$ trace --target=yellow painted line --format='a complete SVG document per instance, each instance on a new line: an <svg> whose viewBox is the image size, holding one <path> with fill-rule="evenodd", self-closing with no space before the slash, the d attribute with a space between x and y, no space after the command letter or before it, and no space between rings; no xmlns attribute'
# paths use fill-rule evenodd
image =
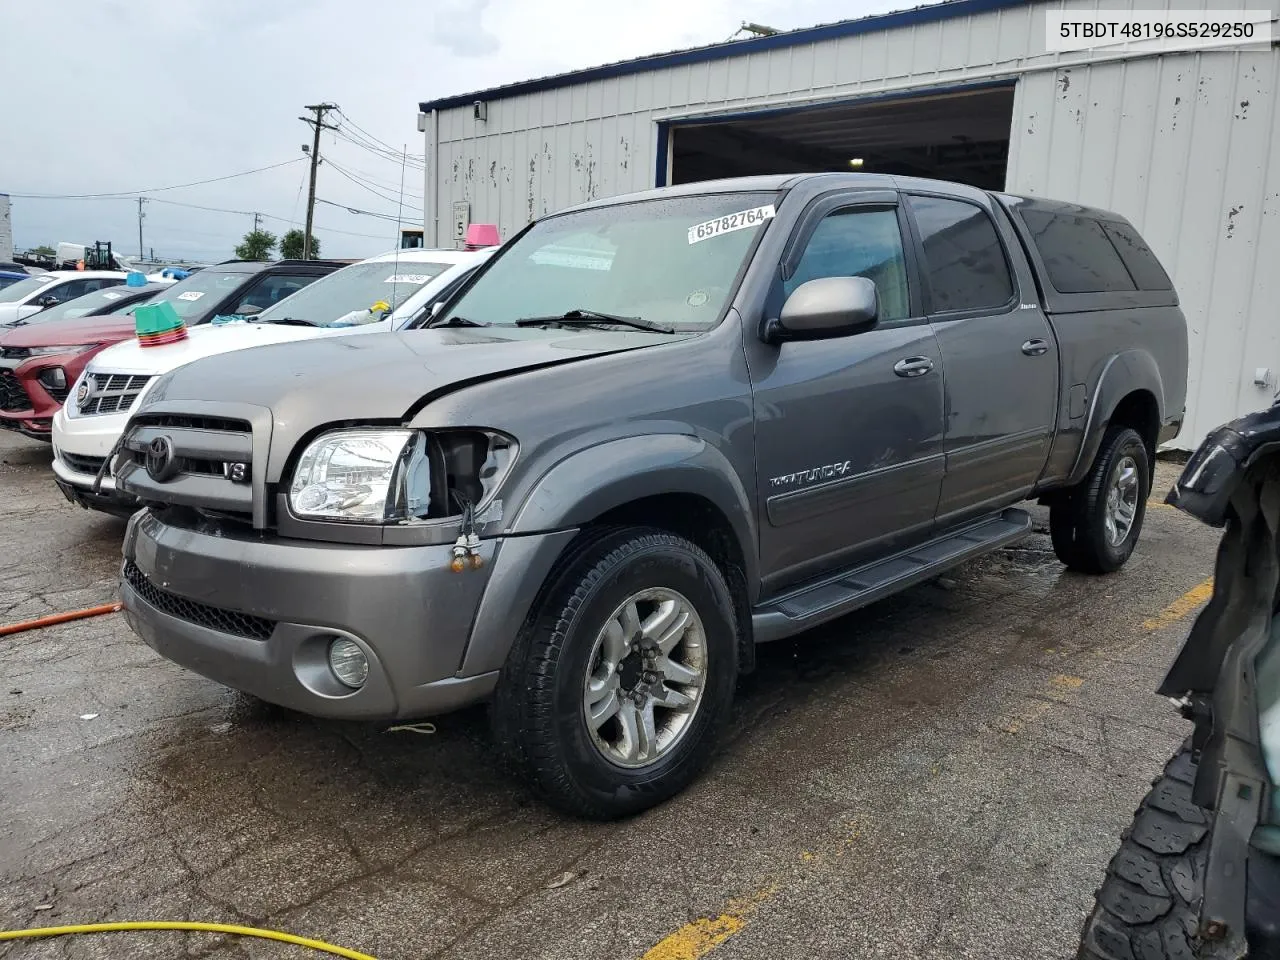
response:
<svg viewBox="0 0 1280 960"><path fill-rule="evenodd" d="M1149 631L1159 629L1177 622L1193 612L1210 598L1213 592L1213 579L1209 578L1191 589L1167 606L1157 615L1144 621L1143 628Z"/></svg>
<svg viewBox="0 0 1280 960"><path fill-rule="evenodd" d="M1084 684L1084 679L1080 677L1068 675L1055 675L1050 681L1052 685L1066 689L1075 690L1080 688Z"/></svg>
<svg viewBox="0 0 1280 960"><path fill-rule="evenodd" d="M771 885L750 896L731 901L727 906L725 912L713 918L700 918L688 923L662 939L643 955L642 960L699 960L741 931L761 904L775 893L777 886Z"/></svg>

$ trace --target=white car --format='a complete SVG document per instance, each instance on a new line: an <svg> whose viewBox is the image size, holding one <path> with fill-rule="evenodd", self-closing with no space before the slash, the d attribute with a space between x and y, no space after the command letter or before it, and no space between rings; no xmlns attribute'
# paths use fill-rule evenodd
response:
<svg viewBox="0 0 1280 960"><path fill-rule="evenodd" d="M325 336L397 331L452 293L493 253L493 248L475 251L403 249L354 264L319 279L256 315L191 328L184 340L158 347L143 347L136 338L108 347L90 361L61 409L53 417L54 478L69 501L114 514L127 514L135 508L132 498L117 494L108 470L97 476L123 431L134 406L161 374L200 358L261 345Z"/></svg>
<svg viewBox="0 0 1280 960"><path fill-rule="evenodd" d="M129 274L119 271L49 271L17 282L0 290L0 327L14 325L50 306L72 300L104 288L125 283Z"/></svg>

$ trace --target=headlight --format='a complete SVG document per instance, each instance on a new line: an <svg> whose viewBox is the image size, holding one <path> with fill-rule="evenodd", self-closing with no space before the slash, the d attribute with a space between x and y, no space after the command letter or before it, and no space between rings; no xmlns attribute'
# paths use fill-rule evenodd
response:
<svg viewBox="0 0 1280 960"><path fill-rule="evenodd" d="M33 347L28 348L30 356L39 356L63 354L77 354L96 347L96 343L88 344Z"/></svg>
<svg viewBox="0 0 1280 960"><path fill-rule="evenodd" d="M324 435L310 445L300 459L290 490L290 503L295 512L304 517L375 522L386 521L393 479L414 433L407 430L345 430Z"/></svg>
<svg viewBox="0 0 1280 960"><path fill-rule="evenodd" d="M517 446L508 436L484 430L452 430L427 433L413 430L368 428L339 430L320 436L302 452L289 487L289 504L294 513L301 518L373 523L442 518L462 514L464 503L481 510L492 498L514 462Z"/></svg>

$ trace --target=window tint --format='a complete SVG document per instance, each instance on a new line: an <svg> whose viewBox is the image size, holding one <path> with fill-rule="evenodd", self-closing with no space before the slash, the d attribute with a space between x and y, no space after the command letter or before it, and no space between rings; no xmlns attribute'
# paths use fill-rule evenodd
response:
<svg viewBox="0 0 1280 960"><path fill-rule="evenodd" d="M932 293L932 310L938 312L1003 308L1009 304L1013 296L1013 285L1006 258L994 226L986 212L974 204L942 198L910 196L908 202L915 216L925 252L925 265Z"/></svg>
<svg viewBox="0 0 1280 960"><path fill-rule="evenodd" d="M90 291L90 280L79 279L66 282L50 290L50 294L62 302L77 298Z"/></svg>
<svg viewBox="0 0 1280 960"><path fill-rule="evenodd" d="M1084 293L1134 291L1136 287L1126 267L1098 221L1084 217L1049 213L1039 210L1023 210L1022 216L1043 261L1051 283L1060 293Z"/></svg>
<svg viewBox="0 0 1280 960"><path fill-rule="evenodd" d="M1172 290L1172 283L1156 257L1133 228L1126 223L1112 222L1104 222L1102 226L1138 287L1143 290Z"/></svg>
<svg viewBox="0 0 1280 960"><path fill-rule="evenodd" d="M815 228L793 275L784 282L784 295L788 296L798 287L809 280L839 276L863 276L873 281L877 289L879 318L882 323L903 319L909 316L909 297L901 235L896 210L845 208L826 216Z"/></svg>
<svg viewBox="0 0 1280 960"><path fill-rule="evenodd" d="M314 275L299 275L275 274L267 277L253 287L242 299L237 309L250 305L257 306L264 310L303 288L318 278Z"/></svg>

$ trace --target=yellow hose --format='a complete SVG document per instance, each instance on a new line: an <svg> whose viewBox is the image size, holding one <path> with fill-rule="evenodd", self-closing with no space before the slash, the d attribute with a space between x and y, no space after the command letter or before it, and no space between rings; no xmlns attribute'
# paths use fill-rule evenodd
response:
<svg viewBox="0 0 1280 960"><path fill-rule="evenodd" d="M304 938L283 932L227 924L199 922L157 921L117 922L65 926L6 931L0 931L0 941L28 938L40 938L74 934L128 931L158 931L163 930L223 933L278 941L292 944L352 960L376 960L369 955L316 940Z"/></svg>

